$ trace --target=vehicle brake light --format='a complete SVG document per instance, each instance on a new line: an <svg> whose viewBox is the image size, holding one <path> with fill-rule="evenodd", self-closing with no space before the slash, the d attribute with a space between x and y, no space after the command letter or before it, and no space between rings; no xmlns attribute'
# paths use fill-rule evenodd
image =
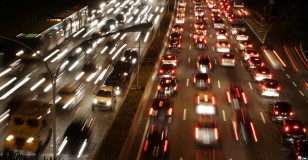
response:
<svg viewBox="0 0 308 160"><path fill-rule="evenodd" d="M161 69L160 68L159 73L163 73L163 70Z"/></svg>
<svg viewBox="0 0 308 160"><path fill-rule="evenodd" d="M148 140L146 140L144 147L144 151L147 151L148 144Z"/></svg>
<svg viewBox="0 0 308 160"><path fill-rule="evenodd" d="M262 89L266 89L266 87L264 86L262 86Z"/></svg>
<svg viewBox="0 0 308 160"><path fill-rule="evenodd" d="M178 47L181 47L180 43L179 45L178 43Z"/></svg>
<svg viewBox="0 0 308 160"><path fill-rule="evenodd" d="M159 84L157 87L157 90L161 90L161 86Z"/></svg>
<svg viewBox="0 0 308 160"><path fill-rule="evenodd" d="M170 47L171 47L170 43L169 46Z"/></svg>
<svg viewBox="0 0 308 160"><path fill-rule="evenodd" d="M177 86L176 86L172 88L174 89L172 90L177 90Z"/></svg>
<svg viewBox="0 0 308 160"><path fill-rule="evenodd" d="M207 80L209 84L211 83L210 78L207 79L209 80Z"/></svg>
<svg viewBox="0 0 308 160"><path fill-rule="evenodd" d="M215 134L215 138L217 141L218 137L218 132L217 128L214 129Z"/></svg>
<svg viewBox="0 0 308 160"><path fill-rule="evenodd" d="M194 76L193 81L195 84L196 82L196 78Z"/></svg>
<svg viewBox="0 0 308 160"><path fill-rule="evenodd" d="M291 117L292 116L295 114L292 112L289 113Z"/></svg>
<svg viewBox="0 0 308 160"><path fill-rule="evenodd" d="M175 72L174 68L172 71L171 69L171 73L174 74Z"/></svg>
<svg viewBox="0 0 308 160"><path fill-rule="evenodd" d="M168 151L167 150L168 144L168 140L165 140L164 147L164 152Z"/></svg>
<svg viewBox="0 0 308 160"><path fill-rule="evenodd" d="M307 133L306 132L306 129L304 128L303 127L303 132Z"/></svg>
<svg viewBox="0 0 308 160"><path fill-rule="evenodd" d="M195 138L198 139L199 137L199 130L196 126L195 131Z"/></svg>
<svg viewBox="0 0 308 160"><path fill-rule="evenodd" d="M173 112L172 108L169 108L168 113L169 116L173 115L172 114L172 110Z"/></svg>
<svg viewBox="0 0 308 160"><path fill-rule="evenodd" d="M200 97L198 95L197 100L197 104L201 103L200 102Z"/></svg>
<svg viewBox="0 0 308 160"><path fill-rule="evenodd" d="M289 131L289 127L285 127L285 132L288 132Z"/></svg>
<svg viewBox="0 0 308 160"><path fill-rule="evenodd" d="M295 129L297 129L300 128L296 125L292 127Z"/></svg>
<svg viewBox="0 0 308 160"><path fill-rule="evenodd" d="M280 91L280 87L277 87L277 90Z"/></svg>
<svg viewBox="0 0 308 160"><path fill-rule="evenodd" d="M278 116L279 112L277 110L274 112L276 116L277 114Z"/></svg>
<svg viewBox="0 0 308 160"><path fill-rule="evenodd" d="M269 74L269 77L272 78L272 74Z"/></svg>
<svg viewBox="0 0 308 160"><path fill-rule="evenodd" d="M227 93L228 102L231 103L231 99L230 92L228 90Z"/></svg>
<svg viewBox="0 0 308 160"><path fill-rule="evenodd" d="M212 96L212 102L214 106L216 104L215 97Z"/></svg>
<svg viewBox="0 0 308 160"><path fill-rule="evenodd" d="M164 61L166 60L162 59L162 63L164 63Z"/></svg>

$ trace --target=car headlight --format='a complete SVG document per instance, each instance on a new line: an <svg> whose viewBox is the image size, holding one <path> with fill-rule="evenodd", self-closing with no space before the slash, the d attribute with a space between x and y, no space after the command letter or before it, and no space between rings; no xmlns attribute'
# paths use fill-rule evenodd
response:
<svg viewBox="0 0 308 160"><path fill-rule="evenodd" d="M97 99L94 99L93 102L95 105L97 103Z"/></svg>
<svg viewBox="0 0 308 160"><path fill-rule="evenodd" d="M120 90L118 88L116 91L115 89L115 94L118 95L120 94Z"/></svg>
<svg viewBox="0 0 308 160"><path fill-rule="evenodd" d="M111 105L111 101L109 99L109 102L108 100L106 104L109 106Z"/></svg>
<svg viewBox="0 0 308 160"><path fill-rule="evenodd" d="M76 49L76 53L80 53L82 50L82 48L80 47Z"/></svg>
<svg viewBox="0 0 308 160"><path fill-rule="evenodd" d="M7 135L6 141L10 141L15 137L13 135L9 135L8 137Z"/></svg>
<svg viewBox="0 0 308 160"><path fill-rule="evenodd" d="M26 142L28 143L32 143L34 140L34 139L35 138L32 137L28 138Z"/></svg>
<svg viewBox="0 0 308 160"><path fill-rule="evenodd" d="M129 74L126 72L124 72L124 76L127 76Z"/></svg>

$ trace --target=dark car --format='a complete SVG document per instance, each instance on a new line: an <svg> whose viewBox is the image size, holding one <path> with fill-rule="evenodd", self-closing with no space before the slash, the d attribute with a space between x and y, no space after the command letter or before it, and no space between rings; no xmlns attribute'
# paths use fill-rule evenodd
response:
<svg viewBox="0 0 308 160"><path fill-rule="evenodd" d="M246 95L241 85L237 84L232 84L228 87L227 92L227 100L230 104L231 103L235 101L237 101L241 103L247 104L247 100ZM235 108L241 107L239 106L235 106ZM237 105L236 103L235 105Z"/></svg>
<svg viewBox="0 0 308 160"><path fill-rule="evenodd" d="M172 32L169 37L169 40L181 40L182 38L180 33L178 32Z"/></svg>
<svg viewBox="0 0 308 160"><path fill-rule="evenodd" d="M91 136L93 128L95 124L95 118L91 116L87 116L89 117L78 117L76 118L70 123L63 136L63 140L61 144L61 146L58 150L58 154L67 153L68 153L73 156L79 158L84 154L86 149L88 149L92 136Z"/></svg>
<svg viewBox="0 0 308 160"><path fill-rule="evenodd" d="M307 160L308 158L308 141L304 141L301 140L297 141L293 143L292 142L289 148L289 155L292 160Z"/></svg>
<svg viewBox="0 0 308 160"><path fill-rule="evenodd" d="M168 126L158 124L156 125L152 124L146 133L145 141L143 147L143 159L167 159L167 158L169 151L169 142L168 144L169 136L169 130Z"/></svg>
<svg viewBox="0 0 308 160"><path fill-rule="evenodd" d="M175 76L176 69L174 65L172 64L162 64L159 69L158 72L158 74L160 78L165 77L170 77Z"/></svg>
<svg viewBox="0 0 308 160"><path fill-rule="evenodd" d="M272 104L271 105L271 109L270 114L271 112L272 121L277 123L283 121L285 119L290 119L294 118L294 113L293 113L291 104L289 102L281 101L276 101Z"/></svg>
<svg viewBox="0 0 308 160"><path fill-rule="evenodd" d="M114 72L120 73L123 76L126 81L128 81L130 79L132 72L132 63L126 61L118 60L114 65L113 73Z"/></svg>
<svg viewBox="0 0 308 160"><path fill-rule="evenodd" d="M161 78L157 88L158 94L162 94L168 96L176 96L178 91L177 81L176 78L172 77L163 77L165 78Z"/></svg>
<svg viewBox="0 0 308 160"><path fill-rule="evenodd" d="M121 14L118 14L115 18L118 22L119 23L125 23L126 19L126 15L123 13L119 13Z"/></svg>
<svg viewBox="0 0 308 160"><path fill-rule="evenodd" d="M172 30L170 31L174 32L183 33L184 29L184 26L181 24L175 24L172 26Z"/></svg>
<svg viewBox="0 0 308 160"><path fill-rule="evenodd" d="M172 39L174 40L169 40L169 42L168 49L171 50L177 51L181 51L182 47L181 45L181 41L179 40L178 40Z"/></svg>
<svg viewBox="0 0 308 160"><path fill-rule="evenodd" d="M210 89L210 83L211 85L210 78L210 77L208 73L201 73L199 72L195 74L193 78L193 82L196 87L196 88L201 89Z"/></svg>
<svg viewBox="0 0 308 160"><path fill-rule="evenodd" d="M259 57L251 57L247 60L246 65L248 70L254 69L259 66L264 66L264 64L263 60Z"/></svg>
<svg viewBox="0 0 308 160"><path fill-rule="evenodd" d="M120 93L121 88L124 86L125 82L125 77L122 77L124 76L120 74L120 73L112 71L107 77L104 84L105 85L114 87L116 94L119 95Z"/></svg>
<svg viewBox="0 0 308 160"><path fill-rule="evenodd" d="M201 73L208 73L212 70L212 66L210 58L207 55L203 54L205 55L201 55L197 57L196 65L197 67L197 71Z"/></svg>
<svg viewBox="0 0 308 160"><path fill-rule="evenodd" d="M121 59L122 61L126 61L132 63L132 64L136 64L137 61L139 56L138 57L138 53L137 50L133 49L127 49L124 53Z"/></svg>
<svg viewBox="0 0 308 160"><path fill-rule="evenodd" d="M195 40L195 45L197 49L199 49L203 50L207 48L207 42L205 38L201 39L203 38L199 38Z"/></svg>
<svg viewBox="0 0 308 160"><path fill-rule="evenodd" d="M151 119L152 120L156 119L158 120L162 119L162 120L167 122L170 123L172 122L173 110L173 100L172 102L171 98L167 97L164 95L158 94L158 96L153 100L152 105L150 108L149 115Z"/></svg>
<svg viewBox="0 0 308 160"><path fill-rule="evenodd" d="M302 122L298 120L292 120L286 119L285 121L284 119L282 123L278 125L278 128L277 133L279 134L281 141L282 144L294 142L298 140L306 140L307 138L306 134L306 130Z"/></svg>

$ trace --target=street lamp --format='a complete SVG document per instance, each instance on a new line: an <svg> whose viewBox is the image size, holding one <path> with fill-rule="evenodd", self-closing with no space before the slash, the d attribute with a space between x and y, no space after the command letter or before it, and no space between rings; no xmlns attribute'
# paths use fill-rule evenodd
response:
<svg viewBox="0 0 308 160"><path fill-rule="evenodd" d="M51 111L53 112L53 128L52 126L53 134L53 159L56 159L57 155L56 140L56 103L55 105L56 99L56 81L57 77L59 74L62 64L69 54L65 55L67 56L63 58L59 66L58 65L54 74L46 61L45 61L43 56L42 56L28 45L21 42L12 38L7 37L3 36L0 36L0 38L7 40L12 41L19 44L23 46L27 49L34 53L44 64L50 76L52 85L52 103L53 103ZM125 28L119 30L114 32L109 33L102 35L93 34L92 38L91 39L93 40L109 36L119 33L132 32L142 31L143 30L152 27L152 23L150 22L146 22L148 23L142 23Z"/></svg>

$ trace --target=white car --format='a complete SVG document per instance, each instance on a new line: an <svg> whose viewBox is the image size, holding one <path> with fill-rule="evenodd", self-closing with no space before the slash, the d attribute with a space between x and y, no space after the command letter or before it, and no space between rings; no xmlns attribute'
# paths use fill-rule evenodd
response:
<svg viewBox="0 0 308 160"><path fill-rule="evenodd" d="M269 69L267 68L269 67L263 66L259 66L257 67L251 72L254 79L254 81L260 81L266 78L271 79L272 77L272 75Z"/></svg>
<svg viewBox="0 0 308 160"><path fill-rule="evenodd" d="M168 54L164 54L161 61L162 61L162 64L171 64L176 67L178 62L178 56L174 53L166 53Z"/></svg>
<svg viewBox="0 0 308 160"><path fill-rule="evenodd" d="M214 29L223 29L225 26L224 22L222 18L217 18L213 20L213 23Z"/></svg>
<svg viewBox="0 0 308 160"><path fill-rule="evenodd" d="M215 97L210 95L211 94L204 92L206 91L199 91L197 97L195 109L196 114L199 115L215 115L216 113L216 108L215 104L216 102Z"/></svg>
<svg viewBox="0 0 308 160"><path fill-rule="evenodd" d="M243 41L239 41L238 44L238 48L237 46L238 50L242 51L246 49L246 48L249 49L249 48L252 49L253 47L253 45L251 41L247 40Z"/></svg>
<svg viewBox="0 0 308 160"><path fill-rule="evenodd" d="M225 29L216 29L216 33L215 31L217 40L221 39L225 39L226 41L228 33L227 32Z"/></svg>
<svg viewBox="0 0 308 160"><path fill-rule="evenodd" d="M211 9L212 8L216 5L214 1L210 1L208 2L207 3L207 7Z"/></svg>
<svg viewBox="0 0 308 160"><path fill-rule="evenodd" d="M185 8L186 4L185 0L180 0L178 3L178 5L183 6L184 6Z"/></svg>
<svg viewBox="0 0 308 160"><path fill-rule="evenodd" d="M270 79L266 78L262 80L259 83L259 87L258 89L261 96L272 97L279 97L280 88L277 81L274 79Z"/></svg>
<svg viewBox="0 0 308 160"><path fill-rule="evenodd" d="M229 44L228 40L224 40L220 39L221 40L216 41L216 51L219 52L230 52L230 42Z"/></svg>
<svg viewBox="0 0 308 160"><path fill-rule="evenodd" d="M259 57L260 55L258 51L254 49L247 48L243 50L245 51L242 52L242 56L245 61L247 61L251 58L249 57Z"/></svg>
<svg viewBox="0 0 308 160"><path fill-rule="evenodd" d="M226 53L222 53L220 56L220 59L219 59L221 66L226 66L235 67L235 56L234 54L225 52Z"/></svg>
<svg viewBox="0 0 308 160"><path fill-rule="evenodd" d="M218 6L214 5L211 9L212 13L214 11L220 12L220 10Z"/></svg>
<svg viewBox="0 0 308 160"><path fill-rule="evenodd" d="M210 123L202 122L198 122L195 128L195 139L197 144L200 145L217 145L218 141L218 130L215 122L208 122Z"/></svg>
<svg viewBox="0 0 308 160"><path fill-rule="evenodd" d="M195 11L197 8L203 8L203 5L200 3L195 3L194 8Z"/></svg>
<svg viewBox="0 0 308 160"><path fill-rule="evenodd" d="M245 31L239 31L235 34L237 35L235 36L237 41L247 41L249 37L247 32Z"/></svg>
<svg viewBox="0 0 308 160"><path fill-rule="evenodd" d="M197 16L201 16L205 15L205 12L203 8L196 8L195 13L194 13L197 18Z"/></svg>
<svg viewBox="0 0 308 160"><path fill-rule="evenodd" d="M185 21L185 17L183 16L177 16L175 22L177 24L184 24Z"/></svg>
<svg viewBox="0 0 308 160"><path fill-rule="evenodd" d="M185 11L177 11L177 16L180 16L185 17Z"/></svg>

